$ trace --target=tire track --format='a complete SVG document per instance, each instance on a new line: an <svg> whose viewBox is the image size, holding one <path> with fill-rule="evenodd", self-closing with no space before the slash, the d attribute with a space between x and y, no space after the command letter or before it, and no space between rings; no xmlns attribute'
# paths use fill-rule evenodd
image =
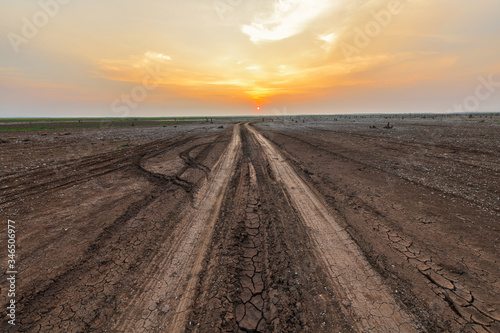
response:
<svg viewBox="0 0 500 333"><path fill-rule="evenodd" d="M173 204L177 200L171 197L172 193L180 192L175 181L150 172L141 167L141 161L149 159L150 155L170 149L172 146L163 147L159 146L148 153L142 153L130 156L129 168L123 173L134 179L141 178L151 182L142 195L135 193L129 197L131 203L123 214L107 226L88 243L87 249L82 249L82 257L77 257L74 263L66 265L61 272L48 276L43 283L39 280L22 289L17 305L19 312L19 331L81 332L86 331L102 331L102 327L111 326L112 319L117 317L117 309L122 301L136 285L136 281L144 278L139 267L149 267L149 260L169 237L174 229L182 206ZM210 154L215 145L209 145L205 152L193 154L192 158L201 161ZM227 145L229 132L223 140L215 140L220 145L217 150L219 156L224 147L220 144ZM5 322L0 331L9 325ZM213 154L215 158L210 157L212 161L218 156ZM213 137L201 137L213 140ZM173 210L169 207L180 207Z"/></svg>
<svg viewBox="0 0 500 333"><path fill-rule="evenodd" d="M164 151L184 144L192 140L191 136L180 139L163 141L145 144L124 152L114 152L101 154L75 161L69 164L63 164L60 170L55 171L51 169L40 170L36 170L20 177L29 179L28 181L20 182L9 187L4 187L0 189L2 193L2 199L0 205L12 204L16 200L32 196L86 181L95 177L99 177L130 166L134 164L136 160L151 151Z"/></svg>
<svg viewBox="0 0 500 333"><path fill-rule="evenodd" d="M194 197L196 192L197 184L183 177L189 169L197 169L203 172L205 181L208 180L208 176L211 170L209 167L198 161L203 161L214 148L225 141L225 137L231 134L226 132L217 136L214 140L207 143L196 144L178 153L179 159L183 161L184 166L171 175L155 172L148 169L145 164L148 160L166 152L166 150L162 150L151 153L141 157L139 161L136 165L139 171L151 181L158 182L160 186L166 182L171 183L182 188L190 199L191 205L194 201ZM200 147L205 147L192 157L190 153ZM170 148L181 147L177 145Z"/></svg>
<svg viewBox="0 0 500 333"><path fill-rule="evenodd" d="M465 195L460 192L452 191L446 188L442 188L429 182L425 182L420 179L414 179L402 174L397 174L389 170L362 161L337 152L334 152L328 149L324 148L322 144L313 139L316 142L312 143L294 136L289 135L281 132L277 132L278 134L283 136L310 146L325 152L340 159L356 163L364 167L384 173L391 177L398 177L413 184L424 187L449 196L459 198L472 203L479 207L481 207L486 204L475 198ZM494 206L495 202L493 204L487 203L487 207L495 211L499 211L499 207ZM450 176L448 177L451 179L454 177Z"/></svg>
<svg viewBox="0 0 500 333"><path fill-rule="evenodd" d="M123 332L149 332L155 329L173 333L183 331L188 310L192 304L199 275L202 268L202 263L219 211L225 191L235 167L236 161L241 149L240 126L234 125L232 140L214 167L207 181L201 188L195 200L194 206L187 209L181 222L172 233L170 239L164 243L156 256L150 260L156 264L143 274L149 278L138 290L122 311L113 330Z"/></svg>
<svg viewBox="0 0 500 333"><path fill-rule="evenodd" d="M452 151L459 150L468 153L476 155L489 155L495 157L496 155L490 151L484 150L471 149L466 147L460 146L456 146L440 144L408 142L401 142L384 136L378 135L370 135L357 133L343 132L327 129L310 126L307 126L307 128L315 132L319 131L339 135L339 134L352 136L374 141L375 140L383 141L383 142L397 145L402 146L406 146L411 148L440 149L444 151ZM461 162L467 165L472 165L478 167L484 168L492 171L496 171L496 169L486 167L482 166L478 166L474 164L470 164L464 161L456 161ZM498 166L498 163L493 162L492 165ZM376 145L388 149L380 144Z"/></svg>
<svg viewBox="0 0 500 333"><path fill-rule="evenodd" d="M197 162L190 156L190 152L194 149L195 149L201 146L202 145L198 145L190 148L180 153L179 156L184 162L187 166L201 170L204 173L206 180L211 170L206 166L202 164Z"/></svg>
<svg viewBox="0 0 500 333"><path fill-rule="evenodd" d="M277 179L282 182L284 188L288 194L292 203L297 209L309 230L311 237L315 242L319 258L326 267L330 276L339 287L337 291L344 302L345 312L351 312L356 322L355 327L358 331L373 330L387 332L413 332L417 331L412 317L404 311L390 294L382 279L369 264L361 251L345 230L340 227L326 207L316 196L313 191L298 175L273 145L252 127L245 124L247 128L261 146Z"/></svg>
<svg viewBox="0 0 500 333"><path fill-rule="evenodd" d="M95 294L88 289L83 298L71 298L69 301L65 292L70 286L82 288L81 279L85 279L92 275L97 276L100 269L96 269L96 262L99 257L99 252L103 250L110 251L110 243L113 239L113 235L121 233L127 228L126 222L137 217L143 211L153 202L159 197L159 191L154 190L150 193L146 194L137 201L131 203L127 210L99 233L96 239L89 245L82 258L62 272L53 277L41 285L34 285L19 297L17 304L19 315L19 320L21 324L18 330L21 332L30 331L37 327L48 329L48 325L54 325L63 321L53 312L58 307L62 306L70 313L75 314L70 308L75 308L78 304L97 300ZM54 294L59 299L67 301L61 301L58 305L54 301ZM6 329L8 325L5 321L0 330ZM59 331L52 327L51 331ZM86 311L90 311L90 305Z"/></svg>

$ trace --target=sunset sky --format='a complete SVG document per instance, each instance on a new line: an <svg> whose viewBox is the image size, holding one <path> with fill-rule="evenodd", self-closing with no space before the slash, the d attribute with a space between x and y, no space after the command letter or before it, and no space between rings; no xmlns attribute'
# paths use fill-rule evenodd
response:
<svg viewBox="0 0 500 333"><path fill-rule="evenodd" d="M57 116L87 116L91 117L295 114L378 113L469 111L500 111L500 0L389 0L188 0L184 1L164 0L58 0L22 1L0 0L0 117Z"/></svg>

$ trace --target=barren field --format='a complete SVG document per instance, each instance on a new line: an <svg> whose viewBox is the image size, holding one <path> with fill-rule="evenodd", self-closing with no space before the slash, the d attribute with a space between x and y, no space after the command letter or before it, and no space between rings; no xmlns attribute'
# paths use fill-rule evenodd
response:
<svg viewBox="0 0 500 333"><path fill-rule="evenodd" d="M499 114L466 116L372 116L280 117L242 121L221 120L205 122L101 128L42 129L17 132L11 123L8 132L0 132L0 201L2 262L7 268L7 220L16 222L16 326L9 325L5 314L0 325L1 332L421 332L500 332L500 118ZM6 314L9 285L6 267L0 285L0 303Z"/></svg>

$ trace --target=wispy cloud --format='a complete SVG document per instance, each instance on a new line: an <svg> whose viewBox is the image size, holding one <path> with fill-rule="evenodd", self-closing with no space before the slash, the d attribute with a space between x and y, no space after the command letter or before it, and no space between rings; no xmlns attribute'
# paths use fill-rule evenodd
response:
<svg viewBox="0 0 500 333"><path fill-rule="evenodd" d="M242 26L242 32L248 35L253 43L257 43L282 40L298 34L304 31L312 21L324 14L335 6L336 1L328 0L276 0L270 13L262 13L256 16L250 24Z"/></svg>
<svg viewBox="0 0 500 333"><path fill-rule="evenodd" d="M172 58L165 54L151 51L147 51L143 54L139 55L133 55L123 59L101 59L97 62L98 70L93 73L99 77L101 77L112 80L119 81L138 82L143 80L145 74L153 68L156 72L161 67L165 67L171 64ZM162 83L162 77L157 77L157 83ZM164 72L163 68L160 73Z"/></svg>
<svg viewBox="0 0 500 333"><path fill-rule="evenodd" d="M12 77L19 77L23 75L21 69L13 67L0 67L0 77L5 77L7 78Z"/></svg>

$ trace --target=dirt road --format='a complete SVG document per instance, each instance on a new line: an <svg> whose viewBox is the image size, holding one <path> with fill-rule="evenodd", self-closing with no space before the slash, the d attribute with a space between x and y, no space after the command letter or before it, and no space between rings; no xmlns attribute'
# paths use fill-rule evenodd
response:
<svg viewBox="0 0 500 333"><path fill-rule="evenodd" d="M157 254L158 264L145 274L147 278L133 296L119 316L113 330L122 331L147 332L160 328L168 332L183 332L186 314L190 307L194 297L199 274L202 268L202 261L212 234L214 224L218 215L224 192L234 170L236 160L240 151L240 136L239 125L235 125L231 141L196 196L192 205L184 211L182 219L170 236L170 241L165 243ZM146 316L144 311L150 311Z"/></svg>
<svg viewBox="0 0 500 333"><path fill-rule="evenodd" d="M18 325L14 328L3 320L1 331L40 332L324 332L500 332L498 242L496 188L481 186L482 179L465 180L476 172L495 180L499 168L496 150L473 144L477 132L471 127L467 146L444 146L440 141L452 130L445 128L432 146L416 143L410 121L402 132L374 132L347 123L305 122L301 125L283 122L251 124L208 125L161 129L128 129L142 135L133 141L126 130L102 130L91 137L104 137L113 131L116 138L97 148L92 138L86 141L68 137L64 149L77 148L71 160L63 160L48 137L30 141L33 151L24 143L7 143L0 157L4 160L6 152L24 151L35 154L25 165L20 155L5 165L0 184L2 218L15 220L18 225L19 262L17 308ZM8 302L5 279L0 283L2 307ZM33 167L33 160L39 161L53 155L51 165ZM433 170L434 183L430 186L422 168ZM454 164L449 164L449 150L456 150ZM441 170L453 166L453 178ZM482 133L489 133L485 124L479 124ZM466 188L482 188L478 193ZM460 187L460 195L450 195Z"/></svg>
<svg viewBox="0 0 500 333"><path fill-rule="evenodd" d="M337 288L338 296L343 299L348 300L349 306L345 311L352 311L356 322L354 329L358 331L369 331L375 329L386 332L413 332L415 325L410 316L402 310L385 285L380 277L370 266L361 251L348 234L335 220L325 204L321 201L310 187L303 181L272 144L254 129L249 127L251 133L261 146L271 167L277 181L282 182L285 189L291 200L292 205L296 208L305 224L310 231L310 236L315 242L318 260L322 260Z"/></svg>

